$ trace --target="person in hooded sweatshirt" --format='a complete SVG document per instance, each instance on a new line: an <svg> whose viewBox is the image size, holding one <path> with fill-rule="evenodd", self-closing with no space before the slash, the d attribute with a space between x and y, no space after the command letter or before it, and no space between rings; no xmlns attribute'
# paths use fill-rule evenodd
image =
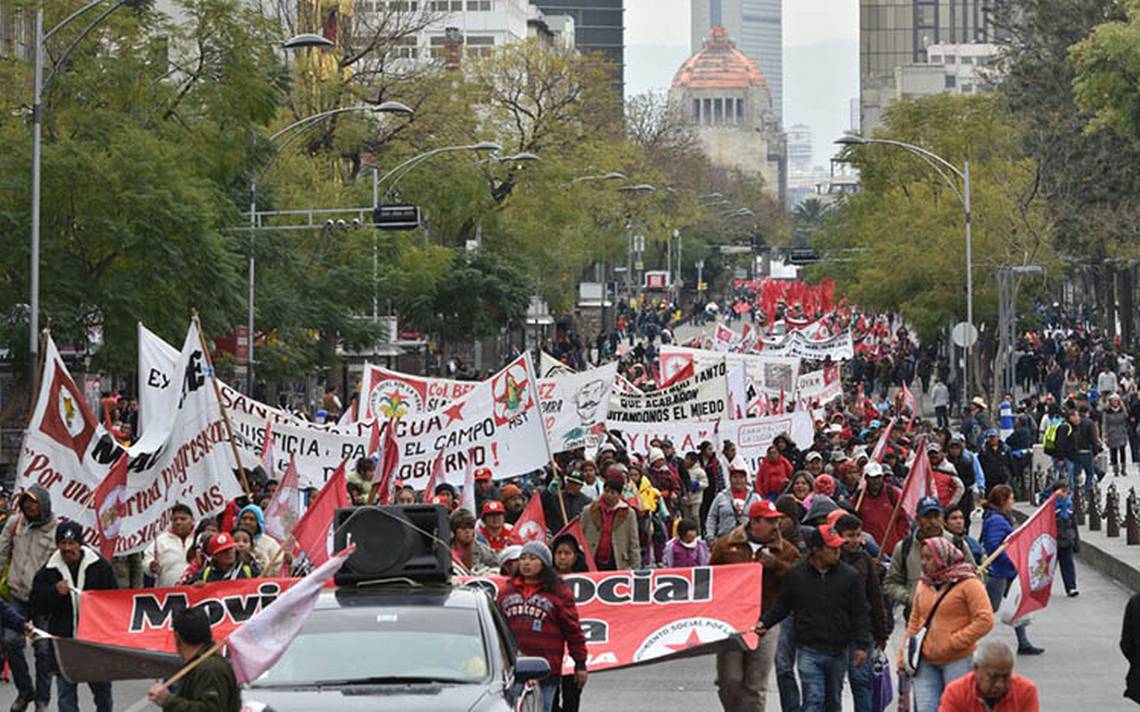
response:
<svg viewBox="0 0 1140 712"><path fill-rule="evenodd" d="M267 568L271 562L281 563L281 558L278 554L280 544L265 532L265 517L262 509L258 505L248 504L239 511L237 526L248 531L253 539L253 547L252 552L259 569L269 575Z"/></svg>
<svg viewBox="0 0 1140 712"><path fill-rule="evenodd" d="M59 522L52 512L50 494L40 486L34 484L16 498L17 512L8 518L0 535L0 568L8 567L9 603L17 613L31 620L38 627L43 628L46 622L33 616L30 603L34 577L56 550L55 531ZM18 693L11 708L12 712L23 712L33 700L46 707L50 699L51 675L55 665L49 640L38 640L34 644L36 670L34 687L24 651L24 636L16 631L5 630L3 634L3 646Z"/></svg>
<svg viewBox="0 0 1140 712"><path fill-rule="evenodd" d="M62 638L74 638L80 611L80 596L83 591L98 590L116 590L118 586L113 567L94 550L83 543L83 527L76 522L69 521L58 524L54 534L57 549L34 577L31 596L32 614L46 619L46 631ZM52 672L56 675L60 712L79 712L77 684L67 680L53 663ZM97 712L112 712L111 682L89 683Z"/></svg>

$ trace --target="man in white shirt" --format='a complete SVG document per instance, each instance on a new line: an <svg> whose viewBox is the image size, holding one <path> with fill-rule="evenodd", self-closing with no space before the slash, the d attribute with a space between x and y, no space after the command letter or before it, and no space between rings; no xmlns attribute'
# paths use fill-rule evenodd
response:
<svg viewBox="0 0 1140 712"><path fill-rule="evenodd" d="M178 503L170 509L171 519L170 529L160 534L143 552L143 567L145 572L156 579L156 586L161 587L175 586L187 567L187 553L194 540L193 535L194 523L192 510L186 504Z"/></svg>

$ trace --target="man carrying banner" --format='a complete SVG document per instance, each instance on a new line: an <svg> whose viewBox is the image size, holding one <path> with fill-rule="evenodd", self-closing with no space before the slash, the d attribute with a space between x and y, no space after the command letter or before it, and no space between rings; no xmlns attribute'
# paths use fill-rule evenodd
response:
<svg viewBox="0 0 1140 712"><path fill-rule="evenodd" d="M68 638L74 637L78 621L80 594L86 590L116 590L118 585L111 565L94 550L83 544L83 527L76 522L69 521L58 524L55 533L56 551L36 574L32 585L31 602L33 615L46 617L47 631L53 635ZM58 674L59 712L78 712L78 686L64 678L53 661L52 672ZM97 712L111 712L112 705L111 683L89 683ZM44 700L37 697L37 707L42 704L45 708L50 699L50 687Z"/></svg>
<svg viewBox="0 0 1140 712"><path fill-rule="evenodd" d="M239 712L241 705L240 691L229 661L222 655L208 653L213 645L211 626L205 609L201 607L188 607L176 611L172 617L173 634L177 653L187 664L194 663L201 655L208 654L208 658L197 665L178 682L177 693L172 693L167 686L160 682L155 683L148 691L147 698L166 712Z"/></svg>
<svg viewBox="0 0 1140 712"><path fill-rule="evenodd" d="M52 513L51 498L47 491L37 485L33 485L17 498L17 512L8 518L0 535L0 568L8 567L7 581L10 594L10 603L17 612L42 627L45 621L33 618L30 603L34 577L55 551L55 531L59 521ZM50 641L38 640L33 645L35 652L36 676L34 689L24 652L24 637L20 634L6 629L3 634L4 650L19 694L11 709L15 712L23 712L34 699L46 706L50 698L51 673L53 664Z"/></svg>
<svg viewBox="0 0 1140 712"><path fill-rule="evenodd" d="M715 543L710 554L710 565L717 565L759 561L764 565L761 590L762 612L773 606L781 591L784 577L790 566L801 559L798 550L780 535L780 524L783 514L768 500L756 500L748 510L749 522L734 529ZM743 646L717 654L717 679L718 695L725 711L748 710L763 710L766 702L770 673L775 660L779 629L777 621L771 630L771 634L764 637L755 651L746 650Z"/></svg>

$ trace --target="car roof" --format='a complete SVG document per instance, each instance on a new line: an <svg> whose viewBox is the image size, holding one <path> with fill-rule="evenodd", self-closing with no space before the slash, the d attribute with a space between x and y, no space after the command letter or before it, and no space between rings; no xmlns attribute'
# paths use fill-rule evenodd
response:
<svg viewBox="0 0 1140 712"><path fill-rule="evenodd" d="M423 606L462 609L474 609L489 600L487 595L480 590L441 585L427 586L418 586L402 584L379 584L368 586L340 587L336 589L322 592L315 606L316 610L327 610L352 607L395 606Z"/></svg>

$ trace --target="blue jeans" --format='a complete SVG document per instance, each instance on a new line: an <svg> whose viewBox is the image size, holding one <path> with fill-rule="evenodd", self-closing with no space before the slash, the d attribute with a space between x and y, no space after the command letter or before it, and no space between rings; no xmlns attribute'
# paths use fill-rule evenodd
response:
<svg viewBox="0 0 1140 712"><path fill-rule="evenodd" d="M800 688L796 676L796 661L797 653L792 633L794 615L790 615L782 622L775 660L775 664L780 702L782 712L801 712L801 706Z"/></svg>
<svg viewBox="0 0 1140 712"><path fill-rule="evenodd" d="M78 684L67 681L62 675L57 675L57 682L59 697L58 712L79 712L78 693ZM112 712L112 684L108 682L88 684L94 698L96 712Z"/></svg>
<svg viewBox="0 0 1140 712"><path fill-rule="evenodd" d="M843 679L848 667L848 655L846 651L832 654L800 647L797 651L797 668L801 679L803 702L801 712L841 712L842 700Z"/></svg>
<svg viewBox="0 0 1140 712"><path fill-rule="evenodd" d="M1053 464L1053 474L1055 478L1059 478L1063 476L1068 480L1071 490L1075 490L1076 487L1073 460L1061 460L1054 457Z"/></svg>
<svg viewBox="0 0 1140 712"><path fill-rule="evenodd" d="M872 712L872 696L873 658L872 651L868 651L864 665L856 667L850 660L856 650L855 645L850 645L848 651L849 660L847 673L853 696L855 712Z"/></svg>
<svg viewBox="0 0 1140 712"><path fill-rule="evenodd" d="M21 631L16 631L5 628L2 635L2 642L16 688L21 695L35 694L36 702L46 706L50 702L51 692L51 676L54 665L54 656L49 640L39 640L33 643L35 667L35 678L34 687L24 649L24 639ZM46 628L46 619L41 616L31 617L29 603L12 597L10 604L21 615L33 621L40 630Z"/></svg>
<svg viewBox="0 0 1140 712"><path fill-rule="evenodd" d="M1084 492L1087 502L1091 497L1093 485L1096 481L1096 474L1093 465L1093 455L1091 451L1083 450L1078 452L1073 459L1070 477L1071 485L1076 486L1075 480L1078 471L1083 471L1085 474Z"/></svg>
<svg viewBox="0 0 1140 712"><path fill-rule="evenodd" d="M1003 579L990 576L986 581L985 586L993 611L996 613L1000 607L1003 598L1012 584L1014 579ZM1032 645L1028 639L1025 623L1014 627L1015 632L1018 642L1020 648L1026 648Z"/></svg>
<svg viewBox="0 0 1140 712"><path fill-rule="evenodd" d="M561 683L561 677L557 675L551 675L539 683L540 690L542 695L543 705L545 712L551 712L553 708L555 693Z"/></svg>
<svg viewBox="0 0 1140 712"><path fill-rule="evenodd" d="M912 712L938 712L942 694L945 687L955 680L968 674L972 668L972 657L968 656L943 665L935 665L922 660L912 681L912 687L915 699L915 706Z"/></svg>

